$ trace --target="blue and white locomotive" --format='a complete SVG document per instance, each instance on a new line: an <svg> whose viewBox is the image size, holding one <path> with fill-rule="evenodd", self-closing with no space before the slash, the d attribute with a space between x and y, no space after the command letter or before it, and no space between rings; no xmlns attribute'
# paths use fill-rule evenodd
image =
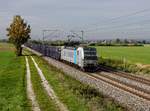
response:
<svg viewBox="0 0 150 111"><path fill-rule="evenodd" d="M45 56L46 56L59 60L67 62L73 64L78 67L85 71L92 71L92 70L94 71L98 64L98 61L96 48L88 47L69 47L61 46L63 47L54 46L50 46L41 44L37 44L29 43L28 44L24 44L28 47L41 53Z"/></svg>
<svg viewBox="0 0 150 111"><path fill-rule="evenodd" d="M85 70L86 69L92 68L96 68L98 63L97 55L96 50L96 48L86 47L76 47L78 48L72 47L62 47L61 50L61 60L64 60L74 64L80 67L80 68Z"/></svg>

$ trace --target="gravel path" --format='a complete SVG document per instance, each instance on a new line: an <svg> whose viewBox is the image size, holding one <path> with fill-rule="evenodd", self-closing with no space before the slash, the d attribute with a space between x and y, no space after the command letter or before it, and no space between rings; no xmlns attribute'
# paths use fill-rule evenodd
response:
<svg viewBox="0 0 150 111"><path fill-rule="evenodd" d="M32 110L35 111L41 111L39 107L38 102L37 102L35 94L33 90L31 80L30 67L28 62L28 58L26 57L25 56L26 61L26 65L27 77L27 95L29 100L31 101L32 105Z"/></svg>
<svg viewBox="0 0 150 111"><path fill-rule="evenodd" d="M44 76L44 74L43 74L41 69L40 69L32 56L31 57L31 58L37 70L39 75L40 75L42 82L42 84L46 91L50 98L51 96L52 99L58 107L59 107L60 111L69 111L66 106L62 103L56 95L54 91Z"/></svg>

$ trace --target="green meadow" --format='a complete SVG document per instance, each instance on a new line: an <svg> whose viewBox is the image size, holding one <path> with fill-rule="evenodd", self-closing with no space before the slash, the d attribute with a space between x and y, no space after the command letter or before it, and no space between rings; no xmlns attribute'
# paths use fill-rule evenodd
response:
<svg viewBox="0 0 150 111"><path fill-rule="evenodd" d="M150 64L150 45L147 45L143 47L132 47L134 46L128 47L124 47L120 46L122 47L116 46L97 46L96 49L97 47L98 56L101 57L111 59L121 60L125 60L131 62L131 63L135 63Z"/></svg>
<svg viewBox="0 0 150 111"><path fill-rule="evenodd" d="M13 46L11 44L1 43L0 44L0 111L29 111L29 109L27 101L25 79L25 75L26 73L25 68L25 64L24 57L16 57L15 55Z"/></svg>
<svg viewBox="0 0 150 111"><path fill-rule="evenodd" d="M42 70L44 74L44 75L53 88L56 94L61 101L68 107L69 111L124 111L125 109L116 103L110 98L104 96L95 89L85 84L83 84L76 80L68 76L60 70L50 65L40 57L34 56L33 56ZM14 48L13 45L4 43L0 43L0 111L31 111L31 104L29 100L27 99L26 88L26 69L25 60L24 56L17 57L14 52ZM41 111L57 111L59 110L51 98L50 99L41 84L41 80L35 67L30 57L31 53L26 53L28 56L30 66L31 74L31 80L37 101L39 104ZM24 53L26 52L25 50Z"/></svg>

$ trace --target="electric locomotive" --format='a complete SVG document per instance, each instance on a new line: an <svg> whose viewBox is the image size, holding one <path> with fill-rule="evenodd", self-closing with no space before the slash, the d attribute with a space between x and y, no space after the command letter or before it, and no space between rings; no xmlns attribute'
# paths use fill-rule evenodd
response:
<svg viewBox="0 0 150 111"><path fill-rule="evenodd" d="M61 50L61 60L65 60L66 61L74 64L81 68L81 69L85 71L88 70L95 70L98 64L98 60L96 50L96 48L86 47L62 47Z"/></svg>

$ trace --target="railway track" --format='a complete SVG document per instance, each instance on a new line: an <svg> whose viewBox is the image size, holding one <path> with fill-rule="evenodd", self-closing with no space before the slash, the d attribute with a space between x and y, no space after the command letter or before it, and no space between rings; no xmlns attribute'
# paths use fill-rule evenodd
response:
<svg viewBox="0 0 150 111"><path fill-rule="evenodd" d="M131 74L119 71L117 71L109 67L103 66L100 65L99 68L101 71L110 72L108 73L113 73L114 75L118 75L118 76L130 79L135 81L140 82L147 85L150 85L150 80L148 79L147 79L140 77L132 75Z"/></svg>
<svg viewBox="0 0 150 111"><path fill-rule="evenodd" d="M95 73L106 78L110 79L119 83L121 83L127 86L129 86L133 88L142 92L147 92L145 93L150 94L150 90L147 89L139 86L131 83L129 82L122 81L116 78L112 77L107 74L105 74ZM141 84L141 83L140 82L140 84ZM150 87L149 86L149 88L150 88Z"/></svg>
<svg viewBox="0 0 150 111"><path fill-rule="evenodd" d="M91 73L89 74L90 76L105 82L112 85L113 86L128 92L137 96L146 100L150 101L150 90L147 89L136 85L134 84L130 84L129 82L125 82L113 77L109 76L109 74L114 75L114 76L116 75L126 79L130 79L128 80L133 81L140 83L138 84L147 85L150 89L150 80L142 78L126 73L114 71L115 70L107 67L101 66L100 70L102 71L106 71L103 73L107 72L105 73L110 73L108 74L95 73Z"/></svg>
<svg viewBox="0 0 150 111"><path fill-rule="evenodd" d="M146 91L140 90L140 89L135 87L128 84L128 85L123 83L120 81L114 79L107 76L101 75L94 73L88 75L94 78L105 82L106 83L107 83L113 86L128 92L139 97L144 99L148 101L150 101L150 93Z"/></svg>

